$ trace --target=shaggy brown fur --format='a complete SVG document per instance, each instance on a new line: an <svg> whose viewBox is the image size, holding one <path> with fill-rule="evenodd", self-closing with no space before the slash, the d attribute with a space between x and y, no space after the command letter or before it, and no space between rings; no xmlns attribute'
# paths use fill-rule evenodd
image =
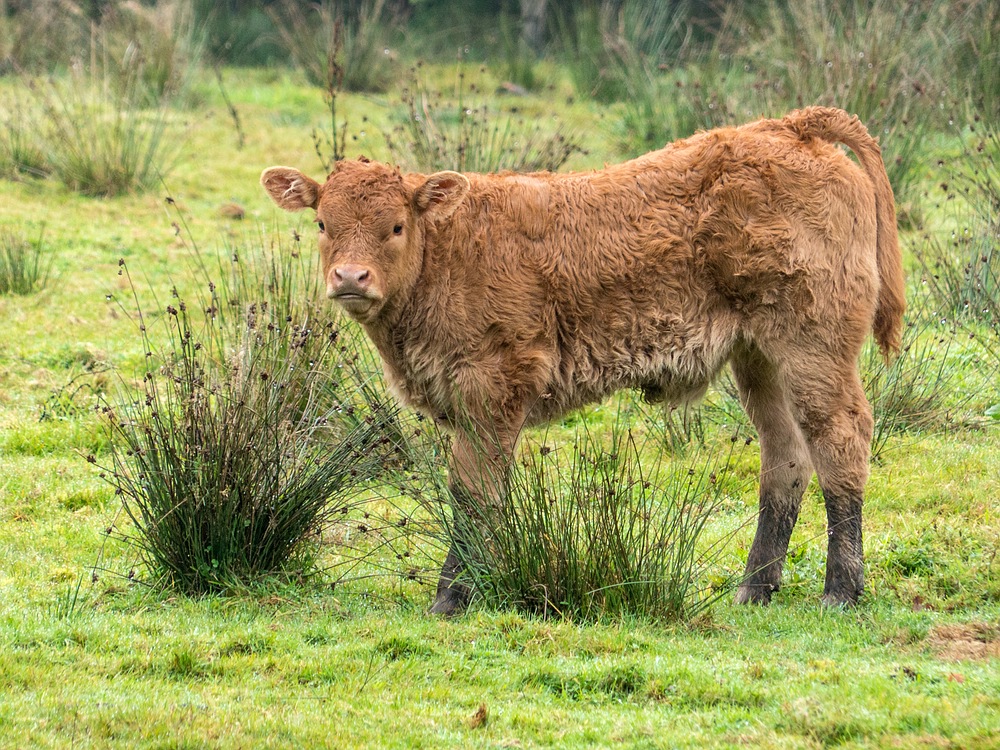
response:
<svg viewBox="0 0 1000 750"><path fill-rule="evenodd" d="M781 569L804 489L815 468L825 497L830 536L824 601L852 604L863 590L861 510L873 420L857 371L857 357L869 330L887 357L899 347L904 301L894 202L878 146L858 120L837 109L807 108L782 118L704 132L628 162L588 174L401 174L397 169L365 160L340 162L323 186L290 167L266 169L260 180L278 205L289 210L315 208L327 292L362 324L381 354L388 378L402 400L457 429L451 479L477 497L484 444L495 474L501 473L525 424L539 423L623 388L641 388L650 399L674 402L698 398L727 361L734 371L745 409L759 431L762 454L759 525L737 601L767 602L780 583ZM436 611L453 611L465 601L454 554L443 571ZM861 167L831 143L842 142L856 154Z"/></svg>

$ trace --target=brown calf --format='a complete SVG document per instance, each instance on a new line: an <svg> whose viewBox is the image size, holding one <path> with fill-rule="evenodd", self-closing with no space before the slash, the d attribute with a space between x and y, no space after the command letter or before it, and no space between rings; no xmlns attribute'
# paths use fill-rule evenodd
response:
<svg viewBox="0 0 1000 750"><path fill-rule="evenodd" d="M904 300L894 201L878 146L858 120L839 110L813 107L776 119L704 132L623 164L581 174L401 174L398 169L365 160L340 162L322 185L292 168L265 169L260 181L280 208L315 210L327 293L363 326L380 353L388 379L403 401L456 429L451 471L453 487L476 496L484 444L493 468L502 473L524 425L539 423L624 388L641 388L648 399L675 402L699 397L727 361L761 441L761 483L758 527L737 601L767 603L778 584L804 489L815 469L826 501L829 541L824 603L853 604L863 590L862 507L873 422L857 371L858 354L870 330L886 356L899 348ZM453 549L443 570L434 611L450 613L462 607L468 596ZM844 143L856 154L859 166L832 143Z"/></svg>

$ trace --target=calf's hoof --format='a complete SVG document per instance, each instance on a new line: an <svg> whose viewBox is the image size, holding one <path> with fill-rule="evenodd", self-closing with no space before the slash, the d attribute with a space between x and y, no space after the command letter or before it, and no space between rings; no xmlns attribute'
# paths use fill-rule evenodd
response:
<svg viewBox="0 0 1000 750"><path fill-rule="evenodd" d="M862 565L858 563L852 563L844 564L838 560L835 564L828 563L827 572L822 601L824 605L831 607L851 607L857 604L864 591L864 578Z"/></svg>
<svg viewBox="0 0 1000 750"><path fill-rule="evenodd" d="M862 592L852 588L847 589L829 590L825 591L821 601L824 606L834 608L849 608L857 605Z"/></svg>
<svg viewBox="0 0 1000 750"><path fill-rule="evenodd" d="M446 585L443 581L438 588L435 601L430 610L431 614L447 617L457 616L465 611L471 598L471 589L466 585L454 582Z"/></svg>
<svg viewBox="0 0 1000 750"><path fill-rule="evenodd" d="M735 598L735 603L739 605L754 604L762 606L766 606L770 603L772 594L778 588L771 584L763 584L743 583L737 590Z"/></svg>
<svg viewBox="0 0 1000 750"><path fill-rule="evenodd" d="M472 596L472 587L462 579L463 566L455 546L450 549L443 565L437 588L435 601L430 610L432 614L449 617L461 614L466 608Z"/></svg>

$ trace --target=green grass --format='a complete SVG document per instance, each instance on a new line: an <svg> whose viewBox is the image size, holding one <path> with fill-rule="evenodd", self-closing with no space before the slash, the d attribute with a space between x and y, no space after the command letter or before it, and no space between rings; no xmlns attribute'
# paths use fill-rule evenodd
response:
<svg viewBox="0 0 1000 750"><path fill-rule="evenodd" d="M0 180L0 224L35 237L43 225L50 270L48 284L30 295L0 296L0 696L0 747L160 748L243 747L928 747L997 748L1000 731L1000 689L996 633L1000 612L999 431L982 413L1000 399L1000 383L965 342L947 349L948 367L957 370L939 406L949 417L889 432L873 467L866 507L867 594L858 609L844 613L820 608L826 519L815 483L807 492L782 588L769 609L736 608L725 599L688 626L625 616L588 625L482 608L449 622L427 616L440 551L396 538L373 559L351 569L341 543L374 522L352 516L325 532L318 556L321 573L305 580L267 577L227 596L187 597L153 586L136 550L105 534L121 505L84 456L110 457L107 436L92 408L98 392L114 396L123 376L141 372L145 357L134 324L115 300L128 291L117 264L124 257L138 283L165 304L172 286L191 289L191 244L220 253L250 237L303 235L304 252L311 249L310 217L278 215L256 182L262 167L289 163L322 177L310 132L327 117L321 95L301 75L279 70L226 70L226 88L247 136L243 149L212 74L194 80L187 141L166 184L145 194L98 200L72 193L53 179ZM586 169L617 159L611 146L622 109L575 100L565 71L541 64L542 91L516 101L525 116L556 115L586 141L567 167ZM731 467L733 479L706 532L711 540L733 534L713 574L723 578L742 569L752 536L758 461L753 445ZM350 125L348 156L389 157L380 132L391 129L399 91L377 97L344 95L338 103ZM586 410L550 427L544 440L571 445L578 424L605 431L617 413L614 403ZM378 499L384 488L371 485L371 515L392 525L409 506ZM718 441L731 424L722 406L704 410L704 440ZM453 65L427 68L429 79L454 81ZM246 209L243 224L219 212L229 202ZM710 403L728 405L728 396L714 391ZM4 78L0 90L12 92L18 82ZM488 720L472 720L484 703Z"/></svg>
<svg viewBox="0 0 1000 750"><path fill-rule="evenodd" d="M784 602L770 610L726 608L697 628L685 629L640 622L580 627L501 613L477 612L456 622L439 623L409 605L371 606L360 598L278 589L232 600L141 597L134 592L104 594L97 602L83 599L69 615L52 603L37 603L25 617L6 610L0 618L4 644L0 685L8 696L0 713L2 735L9 746L60 747L72 737L79 747L289 747L536 746L811 747L837 744L876 747L919 740L932 746L993 747L1000 685L994 661L953 662L937 657L929 636L940 616L872 604L852 614L825 612L806 602ZM484 702L490 711L487 726L472 728L471 718ZM71 579L51 585L63 598L76 584Z"/></svg>

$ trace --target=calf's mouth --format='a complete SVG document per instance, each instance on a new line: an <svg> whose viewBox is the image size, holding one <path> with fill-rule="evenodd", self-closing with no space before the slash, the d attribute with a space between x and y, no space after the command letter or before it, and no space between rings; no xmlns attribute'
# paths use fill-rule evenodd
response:
<svg viewBox="0 0 1000 750"><path fill-rule="evenodd" d="M328 295L350 314L357 316L364 315L372 310L380 299L378 297L355 290L346 290L332 293Z"/></svg>

